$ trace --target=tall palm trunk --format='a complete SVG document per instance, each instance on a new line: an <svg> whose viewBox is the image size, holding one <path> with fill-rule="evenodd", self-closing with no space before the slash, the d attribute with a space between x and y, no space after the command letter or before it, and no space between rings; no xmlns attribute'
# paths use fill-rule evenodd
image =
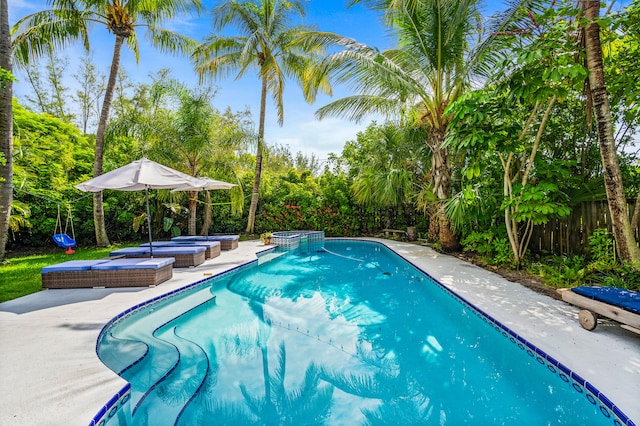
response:
<svg viewBox="0 0 640 426"><path fill-rule="evenodd" d="M437 132L433 136L431 149L432 153L432 166L431 170L432 176L434 194L438 197L439 201L437 217L438 223L439 239L441 246L444 251L452 251L459 248L459 244L452 230L450 221L445 212L444 201L449 198L451 189L451 165L447 149L442 147L444 140L444 134Z"/></svg>
<svg viewBox="0 0 640 426"><path fill-rule="evenodd" d="M254 182L246 231L248 233L253 233L259 196L259 190L261 178L263 156L264 136L265 111L266 107L267 85L266 78L262 78L262 85L260 107L260 111L257 149Z"/></svg>
<svg viewBox="0 0 640 426"><path fill-rule="evenodd" d="M208 235L210 227L212 220L212 213L211 196L209 191L205 191L205 211L203 225L199 235Z"/></svg>
<svg viewBox="0 0 640 426"><path fill-rule="evenodd" d="M5 164L0 164L0 262L4 260L5 256L12 202L12 181L13 173L12 166L13 162L12 123L12 81L0 81L0 147L1 151L4 155ZM6 0L0 0L0 67L7 71L11 72L12 68L12 58L10 29L8 19L8 5Z"/></svg>
<svg viewBox="0 0 640 426"><path fill-rule="evenodd" d="M189 211L188 232L188 235L192 235L192 236L196 235L196 229L197 207L197 199L198 195L196 191L188 191L189 205L188 207Z"/></svg>
<svg viewBox="0 0 640 426"><path fill-rule="evenodd" d="M121 54L121 49L125 39L123 36L116 35L116 39L109 77L106 89L98 127L96 137L94 168L94 177L100 176L103 171L103 160L105 135L114 93ZM106 230L103 203L103 196L101 191L94 194L94 223L97 247L106 247L110 245Z"/></svg>
<svg viewBox="0 0 640 426"><path fill-rule="evenodd" d="M581 5L585 12L585 17L589 23L585 28L585 38L586 60L589 73L589 83L594 112L595 112L598 137L603 165L605 186L613 230L620 258L634 264L636 268L640 268L640 251L636 243L628 215L626 199L618 161L613 131L611 112L604 78L602 53L599 34L599 25L595 20L599 17L600 1L581 0Z"/></svg>

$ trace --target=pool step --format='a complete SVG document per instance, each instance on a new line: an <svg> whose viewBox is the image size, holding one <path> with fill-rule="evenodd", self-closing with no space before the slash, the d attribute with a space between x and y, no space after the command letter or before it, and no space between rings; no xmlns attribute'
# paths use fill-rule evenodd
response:
<svg viewBox="0 0 640 426"><path fill-rule="evenodd" d="M283 255L287 254L287 252L274 250L276 251L274 251L263 254L258 257L258 266L276 259Z"/></svg>
<svg viewBox="0 0 640 426"><path fill-rule="evenodd" d="M189 402L200 388L208 373L209 367L208 356L199 344L179 336L175 326L169 330L165 330L159 337L178 348L180 353L179 361L175 367L150 390L135 408L134 418L138 424L160 425L165 424L175 424L181 412L185 409Z"/></svg>
<svg viewBox="0 0 640 426"><path fill-rule="evenodd" d="M173 298L170 304L161 302L144 307L141 312L147 311L145 315L137 314L137 321L133 323L126 321L115 325L109 334L103 336L99 348L99 357L104 364L125 379L135 385L131 389L131 405L133 409L146 398L149 388L153 388L177 367L180 359L179 349L170 341L165 340L162 335L162 330L166 325L195 308L215 299L215 295L211 294L209 287L204 287L198 291Z"/></svg>

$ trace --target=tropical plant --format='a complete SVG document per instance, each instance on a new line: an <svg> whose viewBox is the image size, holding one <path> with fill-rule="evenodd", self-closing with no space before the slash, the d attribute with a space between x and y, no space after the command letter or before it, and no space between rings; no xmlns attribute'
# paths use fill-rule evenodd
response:
<svg viewBox="0 0 640 426"><path fill-rule="evenodd" d="M300 25L293 25L292 21L296 14L301 18L306 14L301 0L262 0L236 1L221 1L214 9L213 35L209 36L196 51L194 56L196 70L202 77L223 78L232 73L237 73L236 78L244 76L248 69L256 69L261 85L260 106L254 178L250 208L248 215L246 232L253 232L258 203L265 145L265 129L266 97L270 93L276 105L279 126L284 122L284 106L283 99L285 79L290 77L303 86L303 92L308 101L312 101L313 97L306 86L310 81L309 66L324 53L322 38L308 26ZM220 34L229 27L234 27L241 35L228 36ZM320 81L317 86L328 93L331 89Z"/></svg>
<svg viewBox="0 0 640 426"><path fill-rule="evenodd" d="M504 60L499 63L490 84L483 89L466 94L448 107L446 111L451 117L451 126L446 145L457 151L465 151L469 157L463 175L469 180L485 177L488 163L494 163L497 156L502 172L502 201L500 207L504 214L504 221L516 264L523 262L535 226L549 222L549 218L566 216L571 212L558 185L558 178L562 171L554 168L552 172L548 164L552 145L545 136L548 122L553 121L556 104L576 97L582 87L586 72L583 66L574 60L577 54L574 40L570 35L575 27L571 19L561 19L560 12L571 14L571 9L554 10L550 8L537 13L529 11L521 21L516 21L502 37L509 47ZM527 31L515 31L524 27Z"/></svg>
<svg viewBox="0 0 640 426"><path fill-rule="evenodd" d="M269 245L271 242L272 237L272 233L270 232L264 232L260 234L260 239L265 245Z"/></svg>
<svg viewBox="0 0 640 426"><path fill-rule="evenodd" d="M31 212L28 205L18 200L13 200L12 207L12 214L9 221L9 228L12 232L16 233L23 228L29 228L31 225L29 219Z"/></svg>
<svg viewBox="0 0 640 426"><path fill-rule="evenodd" d="M215 92L211 87L192 89L170 77L168 70L161 70L156 81L142 97L147 96L148 107L120 116L112 122L109 131L109 138L125 135L133 137L141 142L142 149L148 157L195 177L199 177L215 173L216 177L222 173L225 177L232 177L234 182L239 182L238 170L232 160L237 157L232 153L243 147L250 132L246 130L247 124L242 113L232 114L229 110L222 115L212 104ZM195 235L198 198L198 191L184 191L188 194L189 210L188 235ZM231 189L231 204L234 212L242 212L243 195L241 185ZM211 203L209 196L207 220L203 227L203 235L209 227Z"/></svg>
<svg viewBox="0 0 640 426"><path fill-rule="evenodd" d="M390 212L402 211L406 227L414 225L414 205L417 194L426 190L422 180L429 158L424 142L424 133L414 127L388 122L384 125L371 124L365 131L358 134L356 141L346 142L345 153L352 152L354 156L345 158L356 173L352 187L355 198L361 204ZM384 228L395 228L395 214L390 214Z"/></svg>
<svg viewBox="0 0 640 426"><path fill-rule="evenodd" d="M145 27L152 43L165 52L191 53L195 41L176 33L158 27L165 21L187 11L194 10L199 12L202 6L200 0L153 0L144 2L121 0L50 0L51 9L34 13L19 20L12 29L13 38L13 48L17 63L23 66L49 52L51 48L63 48L76 41L81 41L84 48L89 51L89 25L97 23L105 26L108 31L115 35L115 45L96 136L94 166L94 176L101 176L103 169L104 140L120 62L121 48L125 42L139 60L138 38L136 28ZM106 246L110 244L106 233L102 192L97 192L94 196L94 219L96 238L98 246Z"/></svg>
<svg viewBox="0 0 640 426"><path fill-rule="evenodd" d="M368 113L378 113L390 117L399 117L423 129L427 135L424 142L431 152L431 168L425 176L430 182L431 191L440 202L432 220L439 220L439 236L442 247L447 250L456 249L458 243L442 204L451 195L452 177L452 165L448 150L444 144L450 118L445 109L467 89L475 72L479 71L494 38L491 34L478 44L481 26L477 0L434 1L429 0L394 1L390 0L353 0L352 3L364 3L376 9L385 10L385 20L398 37L399 47L381 52L353 41L344 44L345 50L331 55L319 72L333 76L338 82L346 82L355 88L357 94L333 102L317 110L317 117L339 116L360 121ZM496 32L505 24L501 22L495 26Z"/></svg>

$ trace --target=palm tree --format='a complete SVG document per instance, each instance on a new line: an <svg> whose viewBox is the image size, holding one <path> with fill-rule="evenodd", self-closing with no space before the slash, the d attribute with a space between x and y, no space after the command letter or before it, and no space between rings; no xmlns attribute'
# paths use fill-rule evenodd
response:
<svg viewBox="0 0 640 426"><path fill-rule="evenodd" d="M11 213L13 187L12 182L13 177L12 164L13 160L12 99L12 65L11 42L8 18L8 6L6 0L0 0L0 262L4 261Z"/></svg>
<svg viewBox="0 0 640 426"><path fill-rule="evenodd" d="M450 120L445 108L461 96L469 86L471 77L478 71L494 37L490 36L479 43L475 42L480 35L480 17L477 0L353 0L352 4L365 3L375 9L385 10L385 19L398 35L399 47L381 52L353 41L342 51L330 56L321 73L331 75L339 81L350 84L358 94L332 102L317 111L317 117L338 116L358 120L371 113L378 113L390 117L408 117L427 132L426 144L431 152L431 167L426 177L431 181L431 189L440 201L437 211L440 243L443 249L452 250L458 246L443 204L451 192L452 169L450 157L444 142Z"/></svg>
<svg viewBox="0 0 640 426"><path fill-rule="evenodd" d="M241 145L247 134L237 116L223 115L213 107L212 102L215 93L210 87L199 90L192 90L181 83L164 75L151 89L155 112L150 117L144 132L151 142L149 148L153 154L161 158L163 162L194 177L206 175L213 171L221 163L229 168L229 162L222 158L227 152ZM188 234L196 235L197 191L188 191L189 211ZM234 190L230 190L232 209L242 211L243 194L239 186ZM203 225L202 235L206 234L210 223L211 209L210 200L207 201L208 218ZM157 107L164 101L168 101L177 105L177 109L172 111ZM239 177L233 176L237 182ZM167 141L175 142L169 145Z"/></svg>
<svg viewBox="0 0 640 426"><path fill-rule="evenodd" d="M158 27L166 20L188 11L194 10L199 12L202 7L200 0L152 0L143 2L132 0L50 0L51 9L35 13L19 20L11 30L14 35L13 46L17 64L27 65L29 61L48 53L50 47L63 48L73 42L80 40L87 51L90 49L89 36L90 25L96 23L104 25L110 33L115 34L115 45L96 136L94 167L94 177L102 174L103 162L104 140L118 72L122 47L125 42L139 60L138 38L135 30L139 27L146 27L151 42L162 51L167 52L190 53L195 45L194 41L176 33ZM97 246L108 246L109 242L106 232L104 216L102 192L94 194L94 221Z"/></svg>
<svg viewBox="0 0 640 426"><path fill-rule="evenodd" d="M605 186L612 223L613 232L616 240L618 253L622 259L640 268L640 254L628 216L627 205L617 154L613 130L612 116L604 78L602 48L601 50L599 25L596 21L599 15L600 1L581 0L580 4L584 11L588 23L584 29L584 39L586 54L586 65L589 72L589 88L595 114L598 137L603 165Z"/></svg>
<svg viewBox="0 0 640 426"><path fill-rule="evenodd" d="M354 180L353 187L355 199L360 203L395 212L400 208L404 212L407 227L414 225L412 203L418 193L424 190L421 184L420 180L424 173L424 164L428 162L428 154L424 145L424 135L413 127L409 127L392 123L387 123L382 126L370 126L365 133L358 135L359 150L362 154L362 158L357 166L358 174ZM395 228L394 223L386 223L385 228ZM397 216L393 213L387 220L390 222Z"/></svg>
<svg viewBox="0 0 640 426"><path fill-rule="evenodd" d="M325 52L320 34L303 25L292 25L291 21L296 14L302 18L305 14L302 0L251 0L242 2L236 1L224 1L214 8L213 31L218 33L230 26L235 27L241 34L236 36L225 36L214 33L203 42L194 55L195 66L198 73L204 77L221 78L236 72L236 80L244 76L248 69L256 69L261 85L259 121L254 182L246 232L253 233L258 201L263 159L266 100L268 92L272 96L276 106L279 126L283 124L284 118L283 92L286 78L294 78L302 87L307 101L312 102L314 98L307 89L307 85L310 81L308 71L311 64ZM326 93L330 93L330 87L318 84Z"/></svg>

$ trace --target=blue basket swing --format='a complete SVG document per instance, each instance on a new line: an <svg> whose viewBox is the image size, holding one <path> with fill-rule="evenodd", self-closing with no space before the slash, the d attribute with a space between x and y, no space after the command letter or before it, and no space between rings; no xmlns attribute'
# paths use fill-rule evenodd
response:
<svg viewBox="0 0 640 426"><path fill-rule="evenodd" d="M58 205L58 214L57 216L55 234L51 237L57 245L62 248L67 248L66 254L72 254L76 252L71 248L76 246L75 234L74 230L72 217L71 212L71 207L72 206L68 205L68 212L65 224L64 230L63 232L61 218L60 205ZM67 233L69 226L71 230L72 236L69 236Z"/></svg>

